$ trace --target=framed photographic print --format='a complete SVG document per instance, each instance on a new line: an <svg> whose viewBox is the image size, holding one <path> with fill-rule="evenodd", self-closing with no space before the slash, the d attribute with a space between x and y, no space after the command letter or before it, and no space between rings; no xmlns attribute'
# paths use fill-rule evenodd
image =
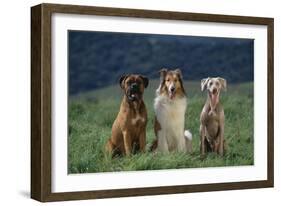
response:
<svg viewBox="0 0 281 206"><path fill-rule="evenodd" d="M192 13L80 6L71 5L41 4L31 8L31 182L31 197L42 202L130 196L196 192L273 187L274 179L273 153L274 155L273 122L274 99L273 92L273 30L274 22L272 18L250 17Z"/></svg>

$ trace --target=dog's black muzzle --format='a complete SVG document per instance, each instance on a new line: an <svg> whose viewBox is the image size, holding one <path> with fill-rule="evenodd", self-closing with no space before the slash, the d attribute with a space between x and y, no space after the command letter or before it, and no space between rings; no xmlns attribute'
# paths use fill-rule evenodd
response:
<svg viewBox="0 0 281 206"><path fill-rule="evenodd" d="M140 97L140 86L136 83L132 83L129 87L128 91L127 96L130 101L135 101L139 99Z"/></svg>
<svg viewBox="0 0 281 206"><path fill-rule="evenodd" d="M139 85L135 83L132 83L130 86L130 92L133 93L138 93L139 91Z"/></svg>

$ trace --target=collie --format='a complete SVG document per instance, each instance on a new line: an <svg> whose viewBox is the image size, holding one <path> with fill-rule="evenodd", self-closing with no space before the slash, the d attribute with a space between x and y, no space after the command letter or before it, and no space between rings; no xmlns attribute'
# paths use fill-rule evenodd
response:
<svg viewBox="0 0 281 206"><path fill-rule="evenodd" d="M185 152L192 152L192 134L188 130L184 130L185 119L185 115L187 104L187 100L185 91L183 85L182 75L180 69L172 70L162 69L160 72L160 84L156 92L156 97L154 101L155 118L154 127L155 134L157 138L154 142L151 149L161 152L170 152L174 151Z"/></svg>

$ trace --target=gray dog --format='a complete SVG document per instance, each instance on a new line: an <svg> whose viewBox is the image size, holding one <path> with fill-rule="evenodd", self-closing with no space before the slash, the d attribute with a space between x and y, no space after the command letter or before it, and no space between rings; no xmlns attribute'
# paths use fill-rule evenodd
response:
<svg viewBox="0 0 281 206"><path fill-rule="evenodd" d="M224 154L225 147L224 134L224 126L225 120L224 111L222 106L219 101L219 98L221 90L226 91L226 84L227 84L225 79L219 77L213 78L209 77L201 80L201 90L203 91L207 89L208 94L207 96L207 100L202 110L200 118L200 134L201 138L200 147L201 155L205 155L206 152L214 152L220 155Z"/></svg>

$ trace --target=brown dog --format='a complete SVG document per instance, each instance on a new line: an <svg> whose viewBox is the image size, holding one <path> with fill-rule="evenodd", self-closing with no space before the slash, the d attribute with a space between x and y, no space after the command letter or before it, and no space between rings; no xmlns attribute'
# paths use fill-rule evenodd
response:
<svg viewBox="0 0 281 206"><path fill-rule="evenodd" d="M149 79L141 75L131 75L124 75L119 79L120 86L124 92L123 100L122 100L119 112L113 124L112 129L112 136L108 141L106 145L106 150L112 154L113 156L118 155L129 155L133 152L141 151L144 152L146 143L146 135L147 113L145 105L143 100L143 96L144 90L148 85Z"/></svg>
<svg viewBox="0 0 281 206"><path fill-rule="evenodd" d="M219 98L221 90L226 90L226 80L219 77L215 78L211 78L210 77L201 80L201 89L203 92L206 88L208 93L207 100L202 110L200 118L200 132L201 140L200 145L201 155L205 155L206 152L214 152L223 155L225 150L224 129L225 117L223 108L219 101Z"/></svg>

